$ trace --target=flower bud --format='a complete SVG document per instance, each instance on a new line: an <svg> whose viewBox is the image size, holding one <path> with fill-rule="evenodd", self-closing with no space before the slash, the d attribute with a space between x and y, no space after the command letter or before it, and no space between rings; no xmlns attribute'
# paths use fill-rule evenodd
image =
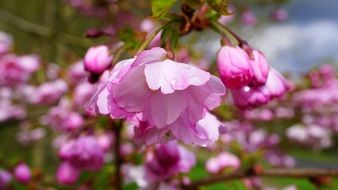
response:
<svg viewBox="0 0 338 190"><path fill-rule="evenodd" d="M56 176L58 182L65 185L71 185L75 183L79 177L80 173L80 171L79 169L75 167L71 164L67 162L64 162L59 165Z"/></svg>
<svg viewBox="0 0 338 190"><path fill-rule="evenodd" d="M272 68L271 68L269 72L268 77L266 81L266 84L262 87L264 88L269 92L270 98L277 98L283 96L287 91L291 89L292 86L291 86L290 82L285 79L279 72Z"/></svg>
<svg viewBox="0 0 338 190"><path fill-rule="evenodd" d="M223 46L219 51L217 55L217 62L218 70L220 74L222 80L226 87L234 89L238 89L243 87L247 85L252 79L253 75L252 69L250 65L250 61L246 52L239 47Z"/></svg>
<svg viewBox="0 0 338 190"><path fill-rule="evenodd" d="M85 70L95 74L100 74L105 71L109 67L111 63L113 58L109 51L108 47L104 45L102 45L100 46L92 47L88 49L84 58L84 64Z"/></svg>
<svg viewBox="0 0 338 190"><path fill-rule="evenodd" d="M254 108L265 104L269 102L270 98L269 99L269 94L267 90L263 88L251 88L247 86L245 86L244 88L231 90L232 97L235 105L237 107L240 109Z"/></svg>
<svg viewBox="0 0 338 190"><path fill-rule="evenodd" d="M22 183L28 183L31 179L31 173L30 169L26 164L22 163L21 163L15 167L14 171L14 175L17 181L21 182Z"/></svg>
<svg viewBox="0 0 338 190"><path fill-rule="evenodd" d="M250 59L251 66L253 73L253 78L251 84L255 86L259 86L265 84L266 80L268 76L269 71L269 67L268 63L264 54L259 51L255 50L253 50L252 53L253 59Z"/></svg>

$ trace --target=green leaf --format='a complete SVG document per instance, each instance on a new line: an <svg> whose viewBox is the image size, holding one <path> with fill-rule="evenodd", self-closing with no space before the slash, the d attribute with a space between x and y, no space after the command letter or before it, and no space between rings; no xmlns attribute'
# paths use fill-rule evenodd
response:
<svg viewBox="0 0 338 190"><path fill-rule="evenodd" d="M151 0L152 12L154 18L161 18L165 16L176 1L177 0Z"/></svg>
<svg viewBox="0 0 338 190"><path fill-rule="evenodd" d="M228 0L207 0L207 1L211 8L218 12L219 14L224 15L229 15L234 14L228 11Z"/></svg>

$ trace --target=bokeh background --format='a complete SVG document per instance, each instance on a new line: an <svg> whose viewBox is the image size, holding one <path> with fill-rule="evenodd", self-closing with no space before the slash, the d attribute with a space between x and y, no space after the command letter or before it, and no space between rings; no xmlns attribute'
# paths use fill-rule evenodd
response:
<svg viewBox="0 0 338 190"><path fill-rule="evenodd" d="M259 20L258 26L254 28L234 28L255 47L262 50L267 56L271 65L295 78L322 63L336 64L338 59L338 0L294 0L288 2L285 6L289 14L289 19L282 23L275 23L265 22L264 19ZM84 32L89 28L102 26L103 22L98 19L84 16L62 1L54 0L0 0L0 30L12 35L15 47L15 51L19 54L37 53L41 56L44 63L54 63L62 65L75 61L82 57L87 48L94 44L101 43L103 39L90 40L84 37ZM47 129L47 135L37 143L30 145L23 145L14 140L16 138L17 124L11 123L0 123L0 159L11 158L13 163L23 159L40 166L46 170L53 170L58 161L56 155L50 151L52 135ZM287 147L289 151L297 160L298 166L312 166L329 167L338 166L338 149L328 149L319 153L315 151ZM211 36L200 40L204 48L214 55L219 47L218 41L212 38L214 34L207 34ZM30 114L38 114L39 110L33 110ZM288 182L289 179L283 179L281 183ZM197 168L194 174L199 175Z"/></svg>

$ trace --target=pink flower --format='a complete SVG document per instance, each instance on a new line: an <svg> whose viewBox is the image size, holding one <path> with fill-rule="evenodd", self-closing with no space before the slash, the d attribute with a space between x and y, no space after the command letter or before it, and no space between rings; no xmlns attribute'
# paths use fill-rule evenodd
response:
<svg viewBox="0 0 338 190"><path fill-rule="evenodd" d="M92 47L88 49L84 58L84 69L94 74L99 74L103 73L106 69L108 69L111 64L113 58L109 51L109 49L108 47L104 45L99 45L101 46Z"/></svg>
<svg viewBox="0 0 338 190"><path fill-rule="evenodd" d="M87 72L85 71L83 62L81 61L79 61L75 63L68 68L68 73L67 73L69 78L72 83L77 84L77 83L85 81L88 77L89 76Z"/></svg>
<svg viewBox="0 0 338 190"><path fill-rule="evenodd" d="M286 10L282 8L279 8L277 9L272 12L271 13L270 17L272 21L278 22L285 21L287 18L288 20L288 14L287 10Z"/></svg>
<svg viewBox="0 0 338 190"><path fill-rule="evenodd" d="M26 82L30 79L31 74L37 70L39 66L39 61L37 57L35 56L26 56L18 57L14 55L7 55L0 58L0 85L8 86L12 87L24 84Z"/></svg>
<svg viewBox="0 0 338 190"><path fill-rule="evenodd" d="M225 93L225 88L221 81L216 77L191 65L175 62L166 58L166 53L164 49L160 48L142 51L136 58L121 61L113 69L110 77L105 84L101 86L92 99L92 103L96 104L98 111L102 114L109 114L113 118L124 118L128 119L137 118L143 126L142 131L147 130L151 130L156 133L160 131L176 130L175 134L184 134L187 132L196 130L196 125L198 121L205 117L206 112L215 108L221 103L221 98Z"/></svg>
<svg viewBox="0 0 338 190"><path fill-rule="evenodd" d="M2 55L8 52L10 49L12 45L12 40L11 35L10 37L7 33L1 32L0 33L0 55Z"/></svg>
<svg viewBox="0 0 338 190"><path fill-rule="evenodd" d="M269 65L264 54L257 50L253 50L252 53L253 59L250 59L251 66L253 73L253 78L251 84L251 85L258 86L265 84L266 81L268 76L269 70Z"/></svg>
<svg viewBox="0 0 338 190"><path fill-rule="evenodd" d="M21 163L15 167L14 171L14 175L17 181L21 182L22 183L28 183L31 179L31 173L30 169L26 164L22 163Z"/></svg>
<svg viewBox="0 0 338 190"><path fill-rule="evenodd" d="M268 103L270 99L268 91L265 89L260 87L256 88L252 88L247 86L240 89L237 89L231 90L232 97L235 105L237 107L240 109L244 109L257 107Z"/></svg>
<svg viewBox="0 0 338 190"><path fill-rule="evenodd" d="M62 105L58 105L60 106L53 107L50 109L48 113L41 118L41 123L45 125L49 125L50 126L56 130L66 132L71 132L77 130L83 126L84 122L84 120L80 114L76 112L72 111L68 108Z"/></svg>
<svg viewBox="0 0 338 190"><path fill-rule="evenodd" d="M12 119L21 119L25 118L27 114L25 108L20 105L15 105L9 100L3 99L5 100L0 100L0 122Z"/></svg>
<svg viewBox="0 0 338 190"><path fill-rule="evenodd" d="M147 178L151 181L159 181L167 179L181 172L185 173L189 172L191 168L195 165L196 161L194 154L183 147L178 145L175 141L172 141L167 143L156 146L155 150L153 154L149 155L145 165Z"/></svg>
<svg viewBox="0 0 338 190"><path fill-rule="evenodd" d="M256 16L255 15L253 11L251 10L246 10L248 11L244 11L241 16L240 19L240 20L243 25L250 26L255 26L257 22Z"/></svg>
<svg viewBox="0 0 338 190"><path fill-rule="evenodd" d="M241 165L240 161L238 157L228 152L223 152L221 153L215 157L210 158L207 162L206 164L206 168L208 172L213 173L219 173L226 168L231 168L235 170L239 169L240 165Z"/></svg>
<svg viewBox="0 0 338 190"><path fill-rule="evenodd" d="M290 83L279 73L274 69L272 67L269 71L268 77L264 85L257 87L252 87L246 86L240 89L235 89L231 90L231 92L234 103L238 108L243 109L252 108L260 106L266 104L270 101L275 98L278 98L284 95L291 87Z"/></svg>
<svg viewBox="0 0 338 190"><path fill-rule="evenodd" d="M217 66L222 80L226 87L233 89L237 89L241 88L246 85L252 80L253 74L252 70L248 56L244 50L239 47L223 46L219 51L217 54Z"/></svg>
<svg viewBox="0 0 338 190"><path fill-rule="evenodd" d="M97 141L97 139L93 136L80 136L79 138L70 140L65 144L63 144L59 152L59 155L62 160L70 162L72 165L81 169L93 170L97 170L101 168L102 167L104 162L103 157L103 151L100 145Z"/></svg>
<svg viewBox="0 0 338 190"><path fill-rule="evenodd" d="M11 174L7 171L2 169L0 169L0 189L6 189L7 185L11 182L12 178Z"/></svg>
<svg viewBox="0 0 338 190"><path fill-rule="evenodd" d="M66 83L62 79L58 79L58 80L47 82L44 83L38 87L32 92L31 93L26 95L30 101L31 103L46 104L52 104L57 102L68 89L68 87Z"/></svg>
<svg viewBox="0 0 338 190"><path fill-rule="evenodd" d="M88 102L95 91L95 87L96 88L94 85L87 82L84 82L79 84L75 87L74 94L74 104L78 107L83 109L87 102Z"/></svg>
<svg viewBox="0 0 338 190"><path fill-rule="evenodd" d="M59 166L57 170L56 176L57 180L60 184L69 185L71 185L75 183L78 179L80 174L80 170L76 167L75 167L71 164L68 162L62 162Z"/></svg>

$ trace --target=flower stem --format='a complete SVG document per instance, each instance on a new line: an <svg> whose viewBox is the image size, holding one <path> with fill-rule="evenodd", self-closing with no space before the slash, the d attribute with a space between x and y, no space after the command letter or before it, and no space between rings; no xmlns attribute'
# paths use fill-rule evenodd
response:
<svg viewBox="0 0 338 190"><path fill-rule="evenodd" d="M213 20L211 21L210 21L212 28L216 31L224 36L225 36L232 42L237 45L241 46L245 44L249 44L246 41L241 38L235 33L231 30L217 21Z"/></svg>
<svg viewBox="0 0 338 190"><path fill-rule="evenodd" d="M153 31L140 46L137 50L136 54L140 53L142 51L147 48L147 47L149 44L155 37L163 28L163 26Z"/></svg>

